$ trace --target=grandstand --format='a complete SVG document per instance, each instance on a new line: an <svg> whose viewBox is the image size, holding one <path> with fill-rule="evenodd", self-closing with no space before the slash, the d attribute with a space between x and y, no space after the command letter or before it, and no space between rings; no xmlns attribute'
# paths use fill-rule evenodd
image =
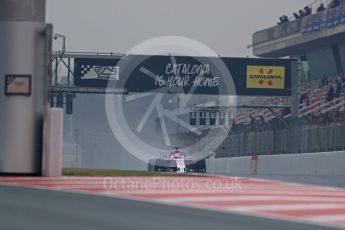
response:
<svg viewBox="0 0 345 230"><path fill-rule="evenodd" d="M254 56L267 58L288 57L299 60L298 97L299 104L298 109L298 118L292 118L290 109L286 106L290 104L291 97L271 97L249 98L239 99L249 104L262 105L262 108L243 108L239 109L233 123L232 131L217 151L217 157L240 156L274 154L281 154L343 150L345 149L344 139L345 135L345 44L344 40L345 32L345 1L323 1L327 9L317 12L320 1L314 1L310 6L312 13L296 20L292 18L287 22L254 33L252 45ZM210 121L196 121L192 116L194 124L204 124L209 128L216 128L209 117ZM271 106L279 106L272 110Z"/></svg>
<svg viewBox="0 0 345 230"><path fill-rule="evenodd" d="M329 83L326 85L322 85L320 81L314 80L309 82L305 82L300 85L299 94L299 117L308 120L313 117L331 113L338 112L337 115L345 115L345 104L344 93L345 81L344 77L337 76L333 76L326 79ZM240 112L237 116L235 120L235 125L248 125L252 123L252 119L257 120L256 118L261 118L262 116L264 122L267 123L274 119L276 117L267 109L258 109L254 110L244 110ZM276 98L265 98L260 100L260 104L265 105L286 105L290 103L288 97L280 97ZM330 86L337 88L335 81L340 81L340 93L338 97L334 97L330 102L327 97L329 90ZM290 111L286 111L286 109L279 108L274 111L286 119L290 117L291 115Z"/></svg>

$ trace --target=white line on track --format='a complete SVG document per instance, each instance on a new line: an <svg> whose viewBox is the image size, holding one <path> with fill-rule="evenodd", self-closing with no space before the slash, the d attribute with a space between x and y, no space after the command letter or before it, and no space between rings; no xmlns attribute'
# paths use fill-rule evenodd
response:
<svg viewBox="0 0 345 230"><path fill-rule="evenodd" d="M307 219L308 221L319 222L330 222L345 221L345 212L344 215L320 215L308 217L303 218L303 219Z"/></svg>
<svg viewBox="0 0 345 230"><path fill-rule="evenodd" d="M341 209L345 209L345 205L335 204L288 204L284 205L278 204L276 205L263 205L243 206L232 206L226 207L223 209L234 211L239 211L243 212L252 211L288 211L292 210L296 211L303 210L313 210L317 209L328 210Z"/></svg>
<svg viewBox="0 0 345 230"><path fill-rule="evenodd" d="M327 198L300 196L302 197L288 196L224 196L214 197L206 196L204 197L183 197L168 199L162 199L158 198L160 201L169 203L182 202L218 202L225 201L223 202L230 201L265 201L274 200L295 201L309 201L330 202L344 202L345 205L345 197L344 199L336 198Z"/></svg>

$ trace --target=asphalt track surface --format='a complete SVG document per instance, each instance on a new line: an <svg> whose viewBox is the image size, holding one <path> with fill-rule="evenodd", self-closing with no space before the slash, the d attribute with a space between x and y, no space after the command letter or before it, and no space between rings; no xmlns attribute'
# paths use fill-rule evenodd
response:
<svg viewBox="0 0 345 230"><path fill-rule="evenodd" d="M290 222L254 217L189 208L164 205L154 203L108 197L40 189L6 186L0 185L0 229L4 229L9 230L13 229L18 230L22 229L51 230L71 229L76 230L103 229L160 230L164 229L168 230L185 229L213 230L222 229L247 230L268 230L272 229L287 230L305 230L334 229L329 227L316 226Z"/></svg>

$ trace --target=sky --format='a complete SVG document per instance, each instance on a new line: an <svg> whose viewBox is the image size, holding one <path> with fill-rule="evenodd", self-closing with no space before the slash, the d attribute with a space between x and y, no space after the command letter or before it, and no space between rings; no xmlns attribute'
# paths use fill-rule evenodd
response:
<svg viewBox="0 0 345 230"><path fill-rule="evenodd" d="M221 56L239 57L252 56L252 51L246 47L251 44L252 34L256 31L273 26L277 23L278 17L284 14L292 17L292 12L297 11L312 2L311 0L47 0L47 22L52 23L54 27L54 32L65 35L67 51L104 52L125 53L136 45L148 39L160 36L181 36L197 40L210 48ZM61 41L54 40L54 50L61 50Z"/></svg>

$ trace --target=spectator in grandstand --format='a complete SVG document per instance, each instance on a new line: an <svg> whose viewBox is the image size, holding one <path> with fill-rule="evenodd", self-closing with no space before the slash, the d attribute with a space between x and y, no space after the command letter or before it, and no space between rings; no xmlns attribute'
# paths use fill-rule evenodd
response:
<svg viewBox="0 0 345 230"><path fill-rule="evenodd" d="M284 16L279 17L279 22L276 24L280 25L284 24L288 22L289 22L289 20L287 16L286 15L282 15Z"/></svg>
<svg viewBox="0 0 345 230"><path fill-rule="evenodd" d="M285 15L281 16L283 17L284 24L285 23L289 22L289 18Z"/></svg>
<svg viewBox="0 0 345 230"><path fill-rule="evenodd" d="M255 124L255 120L252 116L252 115L249 116L250 120L250 123L253 128Z"/></svg>
<svg viewBox="0 0 345 230"><path fill-rule="evenodd" d="M306 16L304 11L303 10L299 10L299 17L302 18Z"/></svg>
<svg viewBox="0 0 345 230"><path fill-rule="evenodd" d="M327 98L326 98L328 102L334 101L333 100L335 95L335 91L333 85L330 85L330 87L327 93Z"/></svg>
<svg viewBox="0 0 345 230"><path fill-rule="evenodd" d="M333 7L334 8L335 8L339 6L340 6L340 0L334 0L332 1Z"/></svg>
<svg viewBox="0 0 345 230"><path fill-rule="evenodd" d="M312 10L309 6L305 6L307 7L304 7L304 11L306 16L308 16L312 14Z"/></svg>
<svg viewBox="0 0 345 230"><path fill-rule="evenodd" d="M339 7L340 2L335 0L332 0L331 3L331 8L336 8L338 4Z"/></svg>
<svg viewBox="0 0 345 230"><path fill-rule="evenodd" d="M300 19L299 13L298 15L295 11L293 14L293 16L294 16L296 20Z"/></svg>
<svg viewBox="0 0 345 230"><path fill-rule="evenodd" d="M283 109L282 117L283 116L284 117L290 114L291 114L291 112L290 108L286 107Z"/></svg>
<svg viewBox="0 0 345 230"><path fill-rule="evenodd" d="M325 10L324 4L322 2L321 5L317 8L317 12L321 12Z"/></svg>
<svg viewBox="0 0 345 230"><path fill-rule="evenodd" d="M263 115L260 115L259 120L260 118L260 123L261 125L266 123L265 119Z"/></svg>
<svg viewBox="0 0 345 230"><path fill-rule="evenodd" d="M284 20L282 16L280 17L279 18L279 22L276 24L280 25L284 23Z"/></svg>
<svg viewBox="0 0 345 230"><path fill-rule="evenodd" d="M339 6L340 6L340 1L338 0L332 0L328 6L328 8L335 8Z"/></svg>
<svg viewBox="0 0 345 230"><path fill-rule="evenodd" d="M341 96L342 86L340 81L338 80L336 80L336 84L335 97L336 99L340 97Z"/></svg>
<svg viewBox="0 0 345 230"><path fill-rule="evenodd" d="M326 75L323 75L320 82L321 83L321 87L327 86L328 84L328 79Z"/></svg>
<svg viewBox="0 0 345 230"><path fill-rule="evenodd" d="M342 87L342 89L345 97L345 76L343 75L342 75L340 80Z"/></svg>
<svg viewBox="0 0 345 230"><path fill-rule="evenodd" d="M300 97L299 104L306 104L304 105L309 106L309 99L308 92L303 93Z"/></svg>

